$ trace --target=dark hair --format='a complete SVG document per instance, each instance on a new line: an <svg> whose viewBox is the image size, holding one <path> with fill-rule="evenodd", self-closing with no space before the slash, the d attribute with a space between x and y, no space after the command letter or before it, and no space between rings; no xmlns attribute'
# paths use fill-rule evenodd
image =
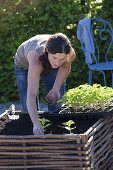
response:
<svg viewBox="0 0 113 170"><path fill-rule="evenodd" d="M40 62L41 61L43 68L43 72L42 73L46 74L50 72L52 69L50 62L49 64L48 56L48 52L46 50L45 53L39 57Z"/></svg>
<svg viewBox="0 0 113 170"><path fill-rule="evenodd" d="M57 33L55 34L49 38L46 44L46 48L48 49L48 52L52 54L61 53L69 54L71 46L71 44L69 40L66 35L65 35L62 33Z"/></svg>
<svg viewBox="0 0 113 170"><path fill-rule="evenodd" d="M52 68L48 60L48 53L55 54L58 53L62 53L69 54L71 48L71 44L69 40L65 34L61 33L57 33L55 34L54 34L50 37L46 43L46 47L48 51L47 53L46 49L45 52L41 57L40 55L40 60L42 63L44 70L43 72L46 73L50 72Z"/></svg>

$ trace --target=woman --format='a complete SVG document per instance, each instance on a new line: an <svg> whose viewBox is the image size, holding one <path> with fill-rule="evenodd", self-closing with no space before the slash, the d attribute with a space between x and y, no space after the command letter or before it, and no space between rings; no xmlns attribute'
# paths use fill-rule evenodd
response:
<svg viewBox="0 0 113 170"><path fill-rule="evenodd" d="M43 130L38 120L37 107L37 96L39 88L39 84L40 78L42 78L44 85L46 93L46 98L48 102L48 107L49 111L53 111L58 109L59 105L58 106L57 100L64 94L65 88L65 81L69 73L71 66L71 64L75 57L75 53L67 36L62 33L55 33L57 34L49 35L44 34L42 35L37 35L22 43L17 50L15 57L15 70L16 78L18 86L19 95L22 106L24 112L28 112L32 121L33 125L33 131L34 135L38 135L43 134Z"/></svg>

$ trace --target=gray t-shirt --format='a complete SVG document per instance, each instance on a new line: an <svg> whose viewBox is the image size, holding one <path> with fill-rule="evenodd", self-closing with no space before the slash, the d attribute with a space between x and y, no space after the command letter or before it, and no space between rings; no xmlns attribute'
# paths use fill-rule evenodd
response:
<svg viewBox="0 0 113 170"><path fill-rule="evenodd" d="M15 55L15 64L19 67L26 69L28 69L29 65L27 58L27 54L30 50L34 50L40 55L42 55L44 53L45 49L45 45L47 41L51 36L52 35L43 34L41 35L37 35L29 39L21 44L17 50L16 54Z"/></svg>

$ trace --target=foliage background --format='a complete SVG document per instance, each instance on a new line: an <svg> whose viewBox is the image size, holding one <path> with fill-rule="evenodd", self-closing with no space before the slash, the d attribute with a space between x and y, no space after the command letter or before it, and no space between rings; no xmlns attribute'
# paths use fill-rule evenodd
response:
<svg viewBox="0 0 113 170"><path fill-rule="evenodd" d="M101 17L107 19L113 26L113 7L112 9L113 3L111 0L104 0L101 2L98 0L39 0L0 0L0 102L6 102L11 101L18 100L18 96L17 87L15 79L14 71L13 69L14 57L16 50L21 43L31 37L37 34L41 34L46 33L51 34L57 32L63 32L69 37L76 52L77 57L76 58L72 65L72 70L67 80L67 91L69 88L73 88L81 84L87 83L88 77L87 72L88 74L86 63L85 65L83 53L80 48L80 44L76 36L77 25L80 19L88 16L91 17ZM42 99L44 95L44 91L42 86L40 86L40 98ZM101 83L99 79L96 74L93 81L97 83Z"/></svg>

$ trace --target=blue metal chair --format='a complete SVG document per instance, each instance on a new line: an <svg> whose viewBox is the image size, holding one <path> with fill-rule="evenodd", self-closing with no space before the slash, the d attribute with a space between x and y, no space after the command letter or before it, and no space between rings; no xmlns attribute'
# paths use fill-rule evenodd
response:
<svg viewBox="0 0 113 170"><path fill-rule="evenodd" d="M110 58L109 54L113 44L113 29L109 22L104 19L100 18L85 18L81 20L80 20L77 27L77 37L80 41L83 52L85 56L86 65L87 64L89 69L89 73L88 84L92 85L92 72L94 71L98 71L102 73L105 87L107 84L106 75L106 71L110 71L111 72L112 82L112 89L113 87L113 58ZM112 52L113 54L113 51Z"/></svg>

